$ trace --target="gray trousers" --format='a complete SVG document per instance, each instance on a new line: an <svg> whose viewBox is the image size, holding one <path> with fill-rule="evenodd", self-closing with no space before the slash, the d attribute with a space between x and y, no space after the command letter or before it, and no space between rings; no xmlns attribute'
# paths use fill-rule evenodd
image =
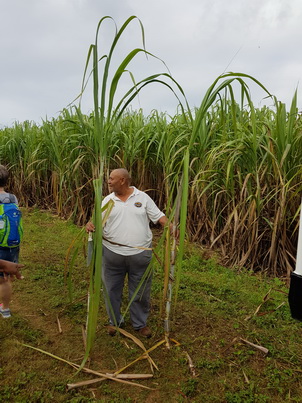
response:
<svg viewBox="0 0 302 403"><path fill-rule="evenodd" d="M123 322L123 318L120 311L125 277L128 276L128 297L130 301L150 262L152 255L152 251L147 250L135 255L123 256L115 253L103 246L102 280L104 288L106 308L111 324L119 324ZM150 308L150 303L151 283L152 279L150 275L144 282L134 299L130 307L130 316L133 327L137 330L146 326L146 324ZM109 298L110 304L108 302Z"/></svg>

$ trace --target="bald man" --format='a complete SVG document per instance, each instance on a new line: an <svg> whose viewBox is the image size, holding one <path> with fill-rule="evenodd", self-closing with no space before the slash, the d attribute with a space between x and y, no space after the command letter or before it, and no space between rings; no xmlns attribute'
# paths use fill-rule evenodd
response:
<svg viewBox="0 0 302 403"><path fill-rule="evenodd" d="M163 227L168 224L168 220L164 213L160 211L152 199L145 193L132 186L129 174L126 169L120 168L112 171L109 177L108 184L111 193L103 199L102 206L110 200L114 200L114 206L104 227L103 234L103 254L102 277L105 293L109 298L105 298L107 312L111 323L107 328L109 335L113 336L116 332L114 325L121 326L124 320L120 312L125 277L128 277L128 296L130 301L144 274L151 260L152 254L151 246L152 242L152 233L148 222L158 223ZM153 334L147 325L150 306L151 274L144 282L134 299L130 307L130 316L133 327L141 335L148 338ZM95 230L93 223L89 222L86 226L87 233Z"/></svg>

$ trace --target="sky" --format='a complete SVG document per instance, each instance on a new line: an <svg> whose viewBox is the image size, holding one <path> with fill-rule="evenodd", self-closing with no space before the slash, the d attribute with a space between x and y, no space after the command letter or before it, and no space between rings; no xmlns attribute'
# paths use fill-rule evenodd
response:
<svg viewBox="0 0 302 403"><path fill-rule="evenodd" d="M128 67L137 82L151 74L169 71L185 92L190 108L199 106L208 88L220 74L231 71L248 74L260 81L267 89L289 108L296 88L298 92L298 106L302 109L302 96L299 84L302 73L302 54L300 45L302 36L302 0L151 0L0 0L0 127L11 126L15 122L32 121L39 124L44 120L55 118L80 94L82 81L90 45L94 43L98 22L107 15L114 19L107 19L102 23L98 39L99 56L107 54L115 33L115 23L119 29L130 16L138 17L130 23L122 36L114 53L111 77L116 67L130 51L143 46L139 19L144 27L146 50L158 58L146 57L140 54ZM162 85L155 84L142 91L138 99L133 102L132 109L142 108L145 114L149 114L153 109L173 115L177 112L178 102L172 92ZM254 106L272 105L272 101L265 99L266 93L252 82L248 81ZM81 110L85 113L93 112L93 97L92 82L90 79L82 97ZM129 74L124 74L117 95L116 101L130 88L132 82Z"/></svg>

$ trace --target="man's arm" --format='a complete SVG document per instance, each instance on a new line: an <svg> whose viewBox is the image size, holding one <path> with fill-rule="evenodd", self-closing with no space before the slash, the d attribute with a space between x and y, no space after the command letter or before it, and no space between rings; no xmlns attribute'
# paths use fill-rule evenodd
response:
<svg viewBox="0 0 302 403"><path fill-rule="evenodd" d="M24 265L0 259L0 271L1 271L8 275L14 276L18 279L22 279L23 277L19 271Z"/></svg>
<svg viewBox="0 0 302 403"><path fill-rule="evenodd" d="M168 219L165 215L161 217L158 221L158 222L163 228L167 226L169 221ZM171 222L169 225L170 233L173 234L173 225Z"/></svg>
<svg viewBox="0 0 302 403"><path fill-rule="evenodd" d="M173 235L178 241L179 237L179 230L177 226L176 226L174 230L174 224L172 223L169 224L170 234ZM163 228L167 226L169 221L167 217L166 216L162 216L158 221Z"/></svg>
<svg viewBox="0 0 302 403"><path fill-rule="evenodd" d="M165 215L161 217L158 221L159 224L164 228L168 222L168 219Z"/></svg>

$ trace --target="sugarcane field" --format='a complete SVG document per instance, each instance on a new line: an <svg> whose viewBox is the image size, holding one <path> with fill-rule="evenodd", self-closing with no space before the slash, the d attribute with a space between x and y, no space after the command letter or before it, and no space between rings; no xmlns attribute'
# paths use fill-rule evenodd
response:
<svg viewBox="0 0 302 403"><path fill-rule="evenodd" d="M145 48L143 25L140 32L141 47L130 50L117 64L112 63L116 46L137 19L134 15L117 28L109 49L105 53L99 44L104 24L111 23L111 17L102 17L96 28L96 39L89 47L80 94L72 104L62 108L58 116L37 123L29 120L0 128L0 197L2 186L1 167L6 167L10 175L4 191L16 196L22 219L19 262L23 279L12 281L12 294L9 311L0 306L0 402L70 402L74 403L95 402L173 402L261 403L302 402L302 228L300 224L302 188L302 114L298 106L298 91L293 91L290 107L278 99L257 78L243 72L224 72L211 82L197 107L191 108L181 85L168 71L154 72L132 83L122 96L117 89L124 74L138 56L156 57ZM162 214L149 223L153 239L148 248L126 243L130 247L150 252L150 261L142 279L133 292L126 280L122 295L121 319L116 316L104 282L106 227L116 208L114 202L101 203L115 188L112 172L122 172L133 186L149 196ZM155 109L147 115L140 109L133 109L131 103L135 97L143 97L145 87L162 84L175 98L179 111L173 116ZM140 333L133 324L133 300L144 291L144 278L150 278L151 295L147 334ZM272 106L259 107L253 104L250 85L259 87ZM91 96L94 106L91 113L83 113L80 101L91 81ZM93 231L86 228L88 222L93 222ZM142 204L138 202L134 204L138 211ZM116 248L126 246L111 242Z"/></svg>

